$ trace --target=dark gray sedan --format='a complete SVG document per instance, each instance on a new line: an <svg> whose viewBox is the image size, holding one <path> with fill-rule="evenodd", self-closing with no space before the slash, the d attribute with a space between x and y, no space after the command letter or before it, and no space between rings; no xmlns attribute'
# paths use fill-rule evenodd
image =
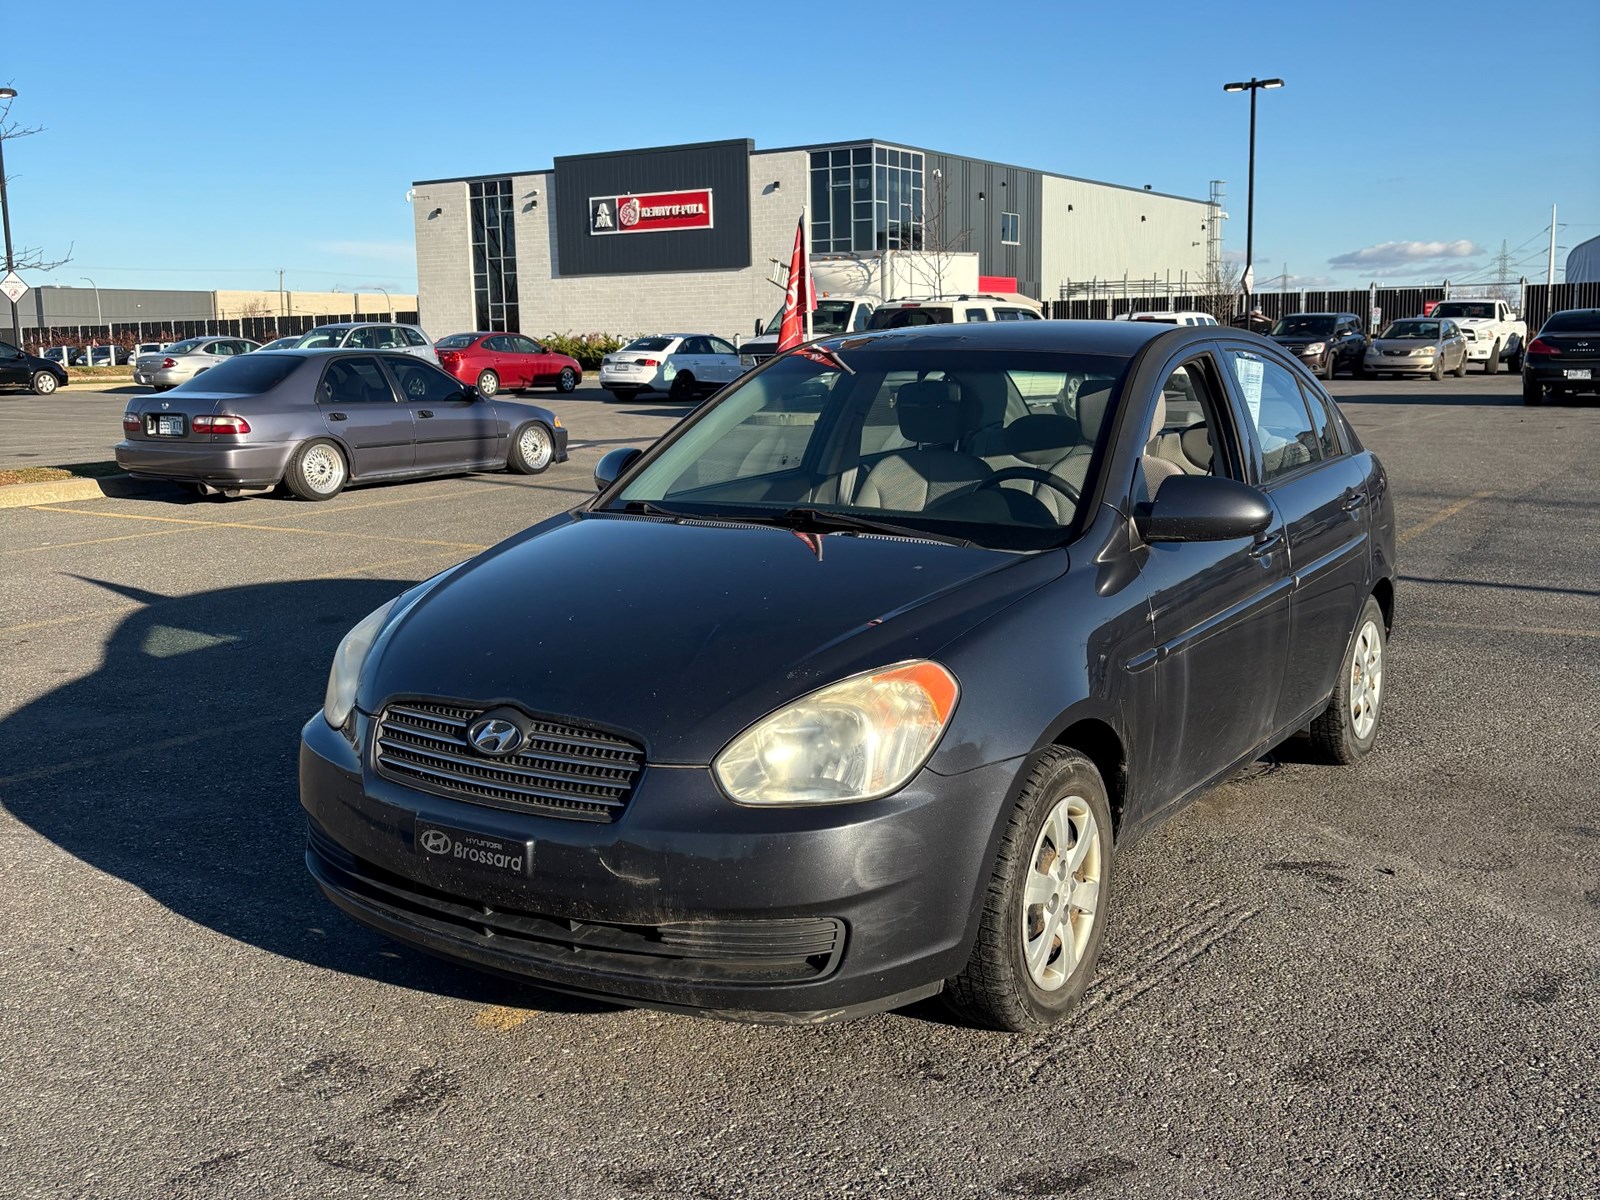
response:
<svg viewBox="0 0 1600 1200"><path fill-rule="evenodd" d="M236 493L282 486L304 500L327 500L349 484L499 468L534 475L567 458L567 432L557 417L544 407L500 398L489 400L430 363L410 355L367 352L275 351L234 358L164 395L132 399L123 417L124 439L116 447L116 462L131 475L188 482L207 492Z"/></svg>
<svg viewBox="0 0 1600 1200"><path fill-rule="evenodd" d="M1386 696L1385 639L1394 613L1394 514L1384 470L1303 365L1275 342L1234 330L1134 322L1041 321L933 326L835 338L787 352L735 383L647 450L614 449L595 471L601 494L408 591L362 620L337 650L323 709L303 727L299 787L309 818L308 867L328 897L357 920L440 955L566 989L727 1017L819 1023L943 993L967 1019L1005 1029L1030 1030L1065 1015L1088 987L1116 894L1119 850L1215 783L1298 730L1329 760L1355 763L1376 745Z"/></svg>

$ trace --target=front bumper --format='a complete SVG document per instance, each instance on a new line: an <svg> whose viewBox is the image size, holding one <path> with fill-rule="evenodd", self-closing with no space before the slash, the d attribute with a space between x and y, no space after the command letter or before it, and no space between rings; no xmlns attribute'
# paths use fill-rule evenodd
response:
<svg viewBox="0 0 1600 1200"><path fill-rule="evenodd" d="M632 376L611 374L603 371L599 377L599 386L609 392L630 394L662 389L663 385L658 374Z"/></svg>
<svg viewBox="0 0 1600 1200"><path fill-rule="evenodd" d="M1001 819L1022 780L1020 759L945 778L925 769L904 791L882 801L815 809L754 810L733 805L720 794L707 768L646 767L624 812L612 823L566 820L503 810L415 791L363 768L349 741L317 715L303 729L300 762L301 801L309 816L307 866L329 900L361 923L432 953L562 990L634 1004L744 1020L817 1023L886 1009L935 993L966 961ZM496 874L424 855L417 844L417 820L527 846L527 869L516 875ZM373 722L357 713L356 738L366 745Z"/></svg>
<svg viewBox="0 0 1600 1200"><path fill-rule="evenodd" d="M124 439L115 446L115 458L121 470L136 477L174 480L241 488L272 487L281 481L293 445L238 445L219 442L168 442Z"/></svg>
<svg viewBox="0 0 1600 1200"><path fill-rule="evenodd" d="M1431 373L1439 359L1437 355L1424 358L1378 356L1366 355L1362 360L1364 370L1369 373L1416 373L1420 374Z"/></svg>

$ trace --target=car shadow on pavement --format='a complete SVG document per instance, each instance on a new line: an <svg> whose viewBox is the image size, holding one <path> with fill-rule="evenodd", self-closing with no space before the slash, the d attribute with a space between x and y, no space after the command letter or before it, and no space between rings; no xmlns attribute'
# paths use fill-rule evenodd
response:
<svg viewBox="0 0 1600 1200"><path fill-rule="evenodd" d="M1440 383L1424 379L1416 381L1386 382L1381 386L1394 389L1379 393L1349 394L1341 390L1329 392L1341 407L1366 406L1404 406L1421 405L1455 407L1522 407L1521 390L1508 390L1504 392L1473 392L1459 391L1450 387L1451 379ZM1511 389L1520 387L1513 378Z"/></svg>
<svg viewBox="0 0 1600 1200"><path fill-rule="evenodd" d="M363 616L412 585L406 580L344 579L252 585L170 597L88 579L140 607L110 634L98 669L36 699L0 722L0 807L82 862L131 884L179 916L272 954L385 983L477 1002L576 1012L611 1012L609 1004L562 996L427 957L358 926L323 899L304 867L305 829L297 791L298 728L319 708L332 654L343 634Z"/></svg>

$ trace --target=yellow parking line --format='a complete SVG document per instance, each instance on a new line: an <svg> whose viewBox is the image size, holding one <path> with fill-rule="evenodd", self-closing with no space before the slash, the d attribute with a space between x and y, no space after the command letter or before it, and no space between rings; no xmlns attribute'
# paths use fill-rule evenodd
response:
<svg viewBox="0 0 1600 1200"><path fill-rule="evenodd" d="M1600 629L1591 629L1541 626L1419 620L1407 620L1402 623L1405 628L1414 627L1496 633L1525 634L1600 639Z"/></svg>
<svg viewBox="0 0 1600 1200"><path fill-rule="evenodd" d="M100 538L18 548L0 551L0 554L11 555L34 553L42 551L73 548L170 535L186 531L175 529L173 530L162 530Z"/></svg>
<svg viewBox="0 0 1600 1200"><path fill-rule="evenodd" d="M537 1015L537 1010L533 1010L500 1006L489 1006L477 1013L473 1019L473 1025L480 1029L495 1032L509 1032Z"/></svg>
<svg viewBox="0 0 1600 1200"><path fill-rule="evenodd" d="M1436 513L1431 517L1399 533L1396 540L1398 544L1404 544L1460 513L1472 504L1495 495L1493 491L1481 491L1450 505Z"/></svg>
<svg viewBox="0 0 1600 1200"><path fill-rule="evenodd" d="M476 551L489 548L484 544L400 537L245 522L216 521L137 514L109 513L98 510L71 509L46 506L32 506L31 511L164 523L193 527L226 528L256 531L305 534L393 542L416 545L429 545Z"/></svg>
<svg viewBox="0 0 1600 1200"><path fill-rule="evenodd" d="M222 734L231 734L281 720L281 715L274 714L253 718L230 725L209 727L203 731L127 748L107 754L56 763L49 766L0 778L0 786L29 782L75 771L89 769L111 763L179 747Z"/></svg>
<svg viewBox="0 0 1600 1200"><path fill-rule="evenodd" d="M453 500L476 494L482 494L498 490L503 485L495 484L474 487L466 490L450 493L443 497L434 494L420 495L362 503L341 505L304 506L284 518L330 516L382 507L429 502L437 502L441 499ZM276 518L263 518L264 522L276 521Z"/></svg>
<svg viewBox="0 0 1600 1200"><path fill-rule="evenodd" d="M0 627L0 636L46 628L105 617L116 617L139 611L140 605L117 608L96 610L72 615Z"/></svg>

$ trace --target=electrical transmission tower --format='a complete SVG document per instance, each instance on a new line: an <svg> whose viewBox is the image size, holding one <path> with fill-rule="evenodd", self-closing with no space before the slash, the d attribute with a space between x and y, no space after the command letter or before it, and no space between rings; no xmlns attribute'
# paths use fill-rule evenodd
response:
<svg viewBox="0 0 1600 1200"><path fill-rule="evenodd" d="M1511 257L1508 251L1508 242L1503 239L1501 250L1495 257L1493 261L1495 272L1495 295L1502 300L1509 300L1509 287L1511 280Z"/></svg>

